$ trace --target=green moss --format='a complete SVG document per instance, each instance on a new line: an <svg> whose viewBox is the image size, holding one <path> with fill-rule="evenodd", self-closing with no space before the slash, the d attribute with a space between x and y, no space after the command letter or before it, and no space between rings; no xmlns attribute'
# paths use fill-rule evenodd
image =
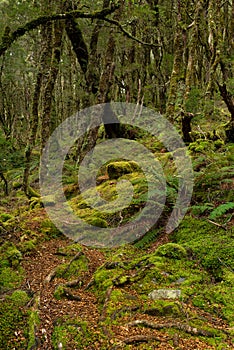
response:
<svg viewBox="0 0 234 350"><path fill-rule="evenodd" d="M35 347L37 343L35 331L37 327L40 323L40 320L39 315L37 310L33 310L29 312L28 323L28 339L27 350L30 350ZM36 304L38 304L39 300L38 301L37 299Z"/></svg>
<svg viewBox="0 0 234 350"><path fill-rule="evenodd" d="M57 324L54 329L52 336L52 343L54 348L57 348L59 343L63 344L62 345L63 349L71 349L75 348L84 349L88 349L90 348L104 350L108 348L108 343L106 338L101 332L94 329L86 322L81 320L73 319L69 319L67 320L58 320Z"/></svg>
<svg viewBox="0 0 234 350"><path fill-rule="evenodd" d="M113 270L107 270L103 268L99 268L95 273L94 276L94 280L95 284L99 291L104 290L105 290L113 284L112 280L115 275L116 271L114 273Z"/></svg>
<svg viewBox="0 0 234 350"><path fill-rule="evenodd" d="M19 244L20 251L24 254L29 254L31 252L36 251L36 240L34 239L32 240L26 241Z"/></svg>
<svg viewBox="0 0 234 350"><path fill-rule="evenodd" d="M131 173L140 169L137 163L133 161L118 161L116 162L112 162L107 165L107 172L110 180L111 179L117 179L122 176L122 175Z"/></svg>
<svg viewBox="0 0 234 350"><path fill-rule="evenodd" d="M150 309L147 305L145 308L144 313L145 313L152 316L159 316L163 317L167 316L176 317L180 317L182 316L179 304L177 303L179 302L175 302L163 300L157 300L152 303L151 302Z"/></svg>
<svg viewBox="0 0 234 350"><path fill-rule="evenodd" d="M14 218L13 216L7 213L1 213L0 216L0 220L1 222L5 222Z"/></svg>
<svg viewBox="0 0 234 350"><path fill-rule="evenodd" d="M173 240L177 243L189 248L196 258L201 261L202 266L208 270L213 275L217 281L221 280L223 275L223 269L227 266L234 266L234 249L230 248L233 240L231 231L226 231L204 220L197 219L187 216L183 221L178 229L173 236Z"/></svg>
<svg viewBox="0 0 234 350"><path fill-rule="evenodd" d="M0 330L1 328L0 337L0 348L8 350L15 349L26 349L27 345L27 331L26 333L27 325L27 320L26 313L24 312L22 307L28 302L28 298L25 292L21 291L15 291L12 295L8 296L6 300L0 303ZM17 338L15 334L16 331L19 336Z"/></svg>
<svg viewBox="0 0 234 350"><path fill-rule="evenodd" d="M4 260L2 261L6 260L9 262L9 266L14 267L16 268L19 264L22 259L22 253L18 250L14 244L10 242L5 242L7 243L3 244L0 250L1 258ZM1 268L1 263L0 266Z"/></svg>
<svg viewBox="0 0 234 350"><path fill-rule="evenodd" d="M62 235L61 234L61 233L53 223L53 222L48 219L44 219L41 224L41 233L44 234L47 239L56 238Z"/></svg>
<svg viewBox="0 0 234 350"><path fill-rule="evenodd" d="M88 223L94 226L100 227L104 228L108 226L107 222L105 222L107 221L99 217L94 217L96 216L92 217L91 217L86 220Z"/></svg>
<svg viewBox="0 0 234 350"><path fill-rule="evenodd" d="M47 195L49 196L45 196L41 198L42 201L44 205L49 206L54 206L56 203L56 199L54 195Z"/></svg>
<svg viewBox="0 0 234 350"><path fill-rule="evenodd" d="M57 250L59 251L57 252L62 253L69 256L74 256L74 254L75 254L82 251L82 249L83 249L81 245L77 243L73 243L75 244L70 244L65 247L62 247Z"/></svg>
<svg viewBox="0 0 234 350"><path fill-rule="evenodd" d="M21 282L22 282L24 276L24 272L22 268L18 268L18 270L13 270L13 269L9 267L5 267L0 270L0 289L1 293L2 291L10 289L19 287Z"/></svg>
<svg viewBox="0 0 234 350"><path fill-rule="evenodd" d="M12 184L13 189L17 190L18 189L22 187L22 183L17 181L14 181Z"/></svg>
<svg viewBox="0 0 234 350"><path fill-rule="evenodd" d="M26 304L30 299L26 292L21 290L17 290L13 292L7 299L11 301L16 305L18 306L22 306L26 305Z"/></svg>
<svg viewBox="0 0 234 350"><path fill-rule="evenodd" d="M173 259L182 259L186 258L187 254L186 249L180 245L178 244L172 243L168 243L161 246L156 250L155 254L161 256L162 256Z"/></svg>
<svg viewBox="0 0 234 350"><path fill-rule="evenodd" d="M63 298L64 294L64 286L60 285L58 285L55 290L54 293L54 295L55 299L60 300Z"/></svg>
<svg viewBox="0 0 234 350"><path fill-rule="evenodd" d="M76 278L83 272L88 270L88 262L87 258L83 255L82 254L79 258L71 263L67 263L59 265L56 270L56 275L57 277L61 277L66 279L70 279L71 277Z"/></svg>

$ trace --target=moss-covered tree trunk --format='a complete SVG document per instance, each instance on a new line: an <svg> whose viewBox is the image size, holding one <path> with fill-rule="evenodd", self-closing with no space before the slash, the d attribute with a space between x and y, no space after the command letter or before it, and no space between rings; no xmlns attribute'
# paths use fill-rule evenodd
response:
<svg viewBox="0 0 234 350"><path fill-rule="evenodd" d="M35 145L37 134L39 122L39 109L41 93L43 78L45 74L48 70L50 63L51 44L52 34L52 29L51 24L47 24L46 26L42 28L42 51L35 85L33 95L32 108L29 133L30 133L25 151L25 165L23 177L23 189L26 195L30 197L31 196L31 192L29 184L30 167L31 165L32 152Z"/></svg>
<svg viewBox="0 0 234 350"><path fill-rule="evenodd" d="M54 91L57 75L58 75L61 52L62 41L64 25L62 22L54 22L53 25L53 37L51 51L50 50L51 61L49 69L47 73L44 78L44 86L42 100L42 109L41 132L41 151L42 151L52 131L51 128L52 123L51 122L51 111Z"/></svg>
<svg viewBox="0 0 234 350"><path fill-rule="evenodd" d="M184 1L177 0L177 9L178 13L177 16L177 21L175 30L174 43L174 55L173 66L170 78L170 84L169 88L168 95L166 110L166 115L168 119L172 122L174 121L175 111L177 96L179 81L184 78L182 75L182 70L184 62L184 54L186 38L186 33L185 24L183 20L185 16L186 6Z"/></svg>

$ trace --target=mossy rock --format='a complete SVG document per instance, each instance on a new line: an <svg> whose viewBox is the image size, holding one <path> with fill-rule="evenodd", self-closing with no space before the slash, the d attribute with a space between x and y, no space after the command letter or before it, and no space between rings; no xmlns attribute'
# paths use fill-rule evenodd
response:
<svg viewBox="0 0 234 350"><path fill-rule="evenodd" d="M187 252L185 248L178 244L172 243L168 243L161 246L156 250L155 254L162 257L166 257L172 259L176 259L178 260L186 258L187 254Z"/></svg>
<svg viewBox="0 0 234 350"><path fill-rule="evenodd" d="M106 228L108 226L106 220L103 219L99 217L94 217L96 216L92 217L91 217L86 220L87 222L88 223L92 225L97 227Z"/></svg>
<svg viewBox="0 0 234 350"><path fill-rule="evenodd" d="M46 236L48 239L53 238L55 238L62 234L60 232L57 228L52 221L48 219L44 219L41 224L41 233L46 235Z"/></svg>
<svg viewBox="0 0 234 350"><path fill-rule="evenodd" d="M41 200L42 201L44 205L49 206L54 206L56 204L56 200L54 195L49 195L42 197Z"/></svg>
<svg viewBox="0 0 234 350"><path fill-rule="evenodd" d="M137 163L133 161L118 161L116 162L112 162L107 165L107 172L110 180L111 179L117 179L122 176L136 171L139 170L139 167Z"/></svg>
<svg viewBox="0 0 234 350"><path fill-rule="evenodd" d="M180 317L181 315L181 311L179 306L178 303L164 300L157 300L152 304L150 308L148 308L143 312L146 314L152 316L158 316L165 317L165 316Z"/></svg>

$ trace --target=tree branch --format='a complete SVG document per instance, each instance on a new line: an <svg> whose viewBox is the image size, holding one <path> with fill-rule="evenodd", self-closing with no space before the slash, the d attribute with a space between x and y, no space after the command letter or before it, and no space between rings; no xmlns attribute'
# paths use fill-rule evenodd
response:
<svg viewBox="0 0 234 350"><path fill-rule="evenodd" d="M12 44L15 41L26 33L38 27L47 23L47 22L59 20L64 20L78 18L100 19L104 20L106 16L114 12L119 6L115 5L110 8L106 8L100 11L96 11L91 13L88 13L78 10L71 11L66 13L58 14L54 14L46 16L41 16L27 23L23 26L18 27L14 32L10 33L9 31L4 33L0 47L0 58Z"/></svg>
<svg viewBox="0 0 234 350"><path fill-rule="evenodd" d="M101 19L118 27L123 34L130 39L135 41L143 45L151 47L157 47L161 46L151 43L145 42L134 36L130 33L116 20L106 18L106 16L112 13L117 9L118 9L119 5L115 5L110 8L105 8L100 11L96 11L91 13L87 13L79 10L76 10L60 14L53 14L49 16L41 16L27 23L23 26L18 27L14 32L10 33L9 31L3 35L1 44L0 45L0 58L4 54L17 39L21 37L28 32L39 27L39 26L51 21L62 20L66 20L78 18Z"/></svg>
<svg viewBox="0 0 234 350"><path fill-rule="evenodd" d="M118 27L123 34L130 39L131 39L143 45L151 47L155 47L157 48L161 46L151 43L145 42L134 36L126 30L124 28L117 20L115 20L107 18L102 18L107 22L113 24Z"/></svg>

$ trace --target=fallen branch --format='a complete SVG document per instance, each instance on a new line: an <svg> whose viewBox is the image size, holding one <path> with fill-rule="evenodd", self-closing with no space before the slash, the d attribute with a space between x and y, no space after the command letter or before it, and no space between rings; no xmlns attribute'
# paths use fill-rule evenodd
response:
<svg viewBox="0 0 234 350"><path fill-rule="evenodd" d="M182 324L178 323L171 323L159 324L147 321L148 320L136 320L134 321L129 323L126 325L130 327L141 326L149 328L159 330L165 328L173 328L184 331L185 332L192 335L196 335L208 337L213 337L214 335L212 332L201 329L197 329L197 328Z"/></svg>
<svg viewBox="0 0 234 350"><path fill-rule="evenodd" d="M133 336L125 339L122 341L126 344L132 344L142 342L157 341L161 342L161 341L158 337L151 335L150 336L144 335L135 335L137 336Z"/></svg>
<svg viewBox="0 0 234 350"><path fill-rule="evenodd" d="M135 273L132 275L125 275L127 276L121 275L117 277L113 280L113 284L116 286L122 286L131 283L135 282L142 278L142 276L146 270L148 270L156 265L153 264L149 264L141 268Z"/></svg>

